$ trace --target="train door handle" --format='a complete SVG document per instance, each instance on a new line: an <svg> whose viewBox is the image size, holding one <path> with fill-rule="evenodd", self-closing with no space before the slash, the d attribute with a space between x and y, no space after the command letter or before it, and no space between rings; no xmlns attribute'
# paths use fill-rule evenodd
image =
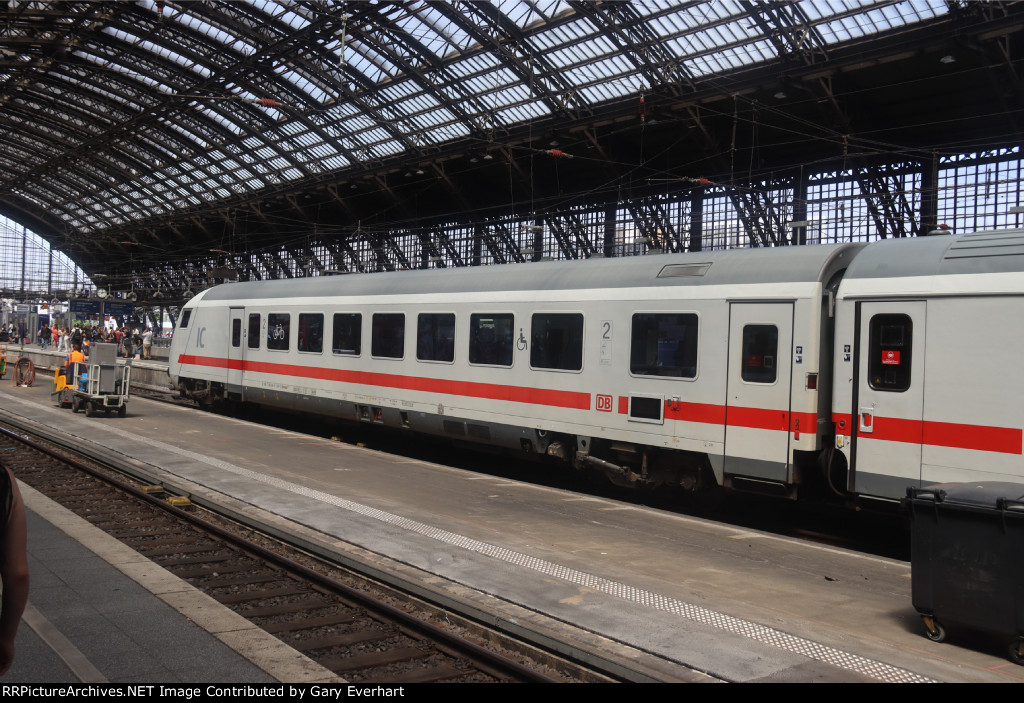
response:
<svg viewBox="0 0 1024 703"><path fill-rule="evenodd" d="M872 433L873 431L875 417L874 416L874 406L866 408L861 408L859 412L859 431L863 433Z"/></svg>

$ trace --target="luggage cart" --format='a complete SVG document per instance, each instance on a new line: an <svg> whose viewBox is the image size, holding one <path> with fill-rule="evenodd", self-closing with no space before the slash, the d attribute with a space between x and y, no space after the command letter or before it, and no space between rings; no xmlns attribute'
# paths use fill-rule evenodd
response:
<svg viewBox="0 0 1024 703"><path fill-rule="evenodd" d="M93 344L90 350L90 359L84 363L79 362L77 370L73 377L73 382L66 387L70 389L70 402L73 413L84 408L86 416L91 417L101 411L109 414L116 411L119 417L126 417L127 403L130 391L131 365L120 366L117 362L117 344Z"/></svg>

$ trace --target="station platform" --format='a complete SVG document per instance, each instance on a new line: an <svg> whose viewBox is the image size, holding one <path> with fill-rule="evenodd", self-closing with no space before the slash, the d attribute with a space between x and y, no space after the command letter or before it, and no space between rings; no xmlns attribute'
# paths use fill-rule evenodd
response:
<svg viewBox="0 0 1024 703"><path fill-rule="evenodd" d="M338 682L335 676L85 521L22 483L27 510L31 583L30 601L19 630L14 664L1 681L5 683L217 683L221 682L267 684L290 680Z"/></svg>
<svg viewBox="0 0 1024 703"><path fill-rule="evenodd" d="M1002 643L929 642L911 602L909 564L648 508L368 450L360 447L137 398L130 400L127 418L78 416L51 405L47 381L26 389L0 383L0 411L67 435L92 452L130 461L176 490L254 518L343 563L356 563L389 580L527 635L541 644L563 643L645 681L804 682L1024 682L1024 669L1004 659ZM299 683L315 673L273 673L256 666L279 680ZM73 630L77 615L61 619L59 603L46 617ZM26 644L18 655L29 658L40 648ZM227 639L214 635L209 647Z"/></svg>

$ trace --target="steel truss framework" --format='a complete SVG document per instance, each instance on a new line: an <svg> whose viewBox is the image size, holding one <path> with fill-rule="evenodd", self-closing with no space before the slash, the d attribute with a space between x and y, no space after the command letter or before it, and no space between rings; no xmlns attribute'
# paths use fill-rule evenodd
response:
<svg viewBox="0 0 1024 703"><path fill-rule="evenodd" d="M130 278L98 283L130 291L155 308L175 308L194 293L210 285L233 280L262 280L348 273L520 263L549 259L630 256L743 247L799 245L925 235L944 230L964 231L1019 226L1024 203L1024 159L1019 148L936 159L929 162L846 165L828 170L802 171L735 187L715 183L674 185L630 199L582 204L538 213L497 212L479 218L400 227L346 230L316 226L285 244L256 251L221 251L135 272ZM40 247L38 240L33 244L8 243L0 253L6 263L18 263L0 283L5 298L66 299L71 291L96 288L62 256L51 251L25 271L25 246ZM32 234L21 227L20 234L27 242ZM9 239L20 230L16 226L7 233Z"/></svg>
<svg viewBox="0 0 1024 703"><path fill-rule="evenodd" d="M725 186L713 183L671 189L619 201L590 203L536 213L500 213L461 222L449 221L415 227L378 228L371 231L312 231L287 245L258 252L221 253L188 261L181 272L170 268L149 278L135 278L136 289L193 289L224 280L260 280L330 274L519 263L549 259L625 256L743 247L796 245L925 235L940 230L966 231L1019 225L1019 214L1013 211L1024 202L1024 161L1018 148L918 162L856 165L825 171L795 173L740 186Z"/></svg>

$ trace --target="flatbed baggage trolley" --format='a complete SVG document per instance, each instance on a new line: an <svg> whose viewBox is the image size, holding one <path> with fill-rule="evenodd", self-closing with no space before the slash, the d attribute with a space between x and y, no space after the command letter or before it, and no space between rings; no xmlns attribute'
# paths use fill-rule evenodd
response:
<svg viewBox="0 0 1024 703"><path fill-rule="evenodd" d="M60 369L55 376L55 393L58 405L70 404L73 413L84 409L86 416L92 417L101 410L108 414L116 411L119 417L126 417L127 403L130 392L131 365L120 366L117 362L117 346L112 344L93 344L90 350L90 359L86 362L76 362L70 380L65 378L62 387Z"/></svg>

